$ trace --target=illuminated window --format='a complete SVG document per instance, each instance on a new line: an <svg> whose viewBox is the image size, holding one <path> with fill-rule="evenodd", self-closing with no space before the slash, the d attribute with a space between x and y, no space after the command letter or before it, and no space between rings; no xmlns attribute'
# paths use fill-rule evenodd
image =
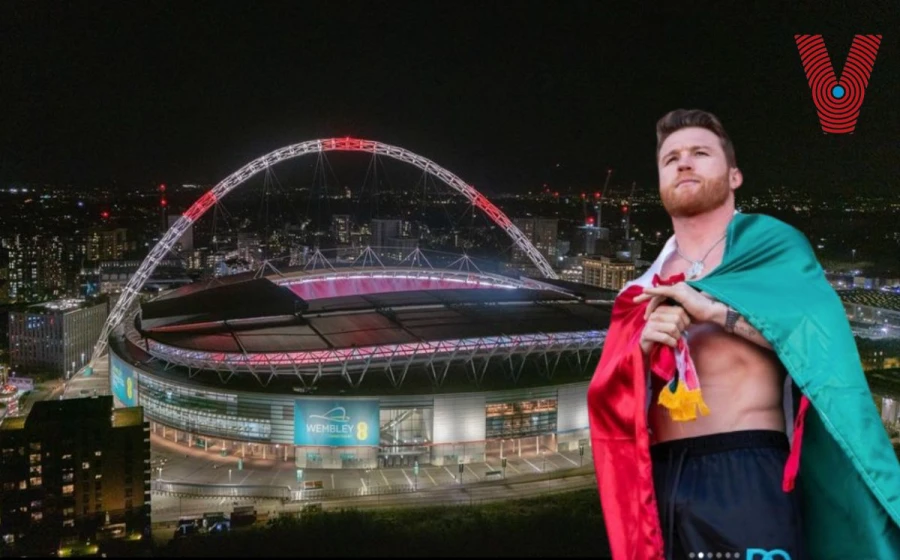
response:
<svg viewBox="0 0 900 560"><path fill-rule="evenodd" d="M41 521L42 519L42 512L33 512L32 511L31 516L32 521Z"/></svg>
<svg viewBox="0 0 900 560"><path fill-rule="evenodd" d="M84 461L82 464L82 468L86 470L89 469L90 469L90 464L88 461Z"/></svg>
<svg viewBox="0 0 900 560"><path fill-rule="evenodd" d="M23 480L19 482L19 489L22 490L27 489L27 481Z"/></svg>
<svg viewBox="0 0 900 560"><path fill-rule="evenodd" d="M98 450L94 452L94 454L97 458L98 457L102 456L102 451Z"/></svg>
<svg viewBox="0 0 900 560"><path fill-rule="evenodd" d="M40 487L42 484L42 478L40 477L31 477L29 481L31 487Z"/></svg>

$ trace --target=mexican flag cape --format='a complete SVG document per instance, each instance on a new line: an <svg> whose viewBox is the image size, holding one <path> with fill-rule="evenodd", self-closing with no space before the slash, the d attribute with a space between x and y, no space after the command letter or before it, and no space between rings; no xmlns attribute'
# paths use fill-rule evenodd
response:
<svg viewBox="0 0 900 560"><path fill-rule="evenodd" d="M734 308L770 342L803 397L791 430L791 454L785 469L784 490L802 492L806 538L810 557L819 560L883 560L900 557L900 468L870 393L845 311L804 235L787 224L765 215L736 214L728 227L723 262L708 275L689 284ZM659 268L675 247L673 236L647 274L626 286L616 299L603 352L588 391L591 436L596 475L608 534L615 560L663 559L663 542L653 484L647 425L649 375L662 375L669 383L660 399L675 420L687 421L699 414L717 414L704 405L700 386L681 348L655 351L646 365L639 344L647 301L636 305L632 300L648 285L667 281L658 277ZM787 421L794 417L786 390Z"/></svg>

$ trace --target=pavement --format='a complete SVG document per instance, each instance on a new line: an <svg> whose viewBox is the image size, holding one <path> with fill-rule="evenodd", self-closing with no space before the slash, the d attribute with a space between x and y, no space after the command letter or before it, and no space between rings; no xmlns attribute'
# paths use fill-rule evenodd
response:
<svg viewBox="0 0 900 560"><path fill-rule="evenodd" d="M485 461L465 464L461 474L457 465L432 466L422 464L417 475L414 467L363 469L297 469L292 459L285 461L281 458L257 459L243 459L243 468L239 470L239 457L231 455L224 457L212 450L208 451L184 446L151 433L151 458L152 478L168 482L185 482L205 484L288 486L298 490L302 478L302 482L321 481L323 490L352 490L391 486L413 486L419 489L482 482L490 471L503 471L500 456L487 457ZM582 458L577 450L573 452L536 454L507 454L506 478L538 473L559 472L591 464L588 452Z"/></svg>

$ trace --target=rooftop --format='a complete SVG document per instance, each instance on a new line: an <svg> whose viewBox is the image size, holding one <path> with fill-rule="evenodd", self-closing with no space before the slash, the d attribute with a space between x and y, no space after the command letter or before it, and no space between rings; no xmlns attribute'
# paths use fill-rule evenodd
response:
<svg viewBox="0 0 900 560"><path fill-rule="evenodd" d="M132 407L128 408L119 408L114 410L113 413L112 426L115 428L138 426L142 425L144 421L143 414L143 409L140 407Z"/></svg>
<svg viewBox="0 0 900 560"><path fill-rule="evenodd" d="M25 312L30 314L45 313L64 313L74 311L78 309L90 307L99 303L82 299L61 299L56 301L44 302L30 305L25 308Z"/></svg>
<svg viewBox="0 0 900 560"><path fill-rule="evenodd" d="M547 290L497 288L424 290L343 296L306 301L265 279L258 279L144 304L137 326L146 337L171 347L212 352L242 353L298 352L417 343L423 342L546 333L596 331L608 328L610 310L606 303L584 301L583 296Z"/></svg>
<svg viewBox="0 0 900 560"><path fill-rule="evenodd" d="M10 417L8 416L0 419L0 431L13 431L20 430L24 429L26 417L22 416L18 416Z"/></svg>
<svg viewBox="0 0 900 560"><path fill-rule="evenodd" d="M896 312L900 312L900 293L892 292L883 290L861 289L853 289L851 290L839 290L838 294L844 303L867 306Z"/></svg>

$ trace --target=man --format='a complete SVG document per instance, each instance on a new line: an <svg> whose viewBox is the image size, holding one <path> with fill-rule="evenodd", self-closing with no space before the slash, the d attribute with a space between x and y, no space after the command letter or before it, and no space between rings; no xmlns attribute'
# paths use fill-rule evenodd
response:
<svg viewBox="0 0 900 560"><path fill-rule="evenodd" d="M744 559L876 559L900 557L900 470L869 393L846 315L804 236L793 228L768 216L736 214L734 192L743 182L730 139L716 116L697 110L675 110L657 122L657 162L662 203L672 219L674 233L649 271L622 291L616 300L603 353L588 392L592 445L604 516L615 559L739 558Z"/></svg>

